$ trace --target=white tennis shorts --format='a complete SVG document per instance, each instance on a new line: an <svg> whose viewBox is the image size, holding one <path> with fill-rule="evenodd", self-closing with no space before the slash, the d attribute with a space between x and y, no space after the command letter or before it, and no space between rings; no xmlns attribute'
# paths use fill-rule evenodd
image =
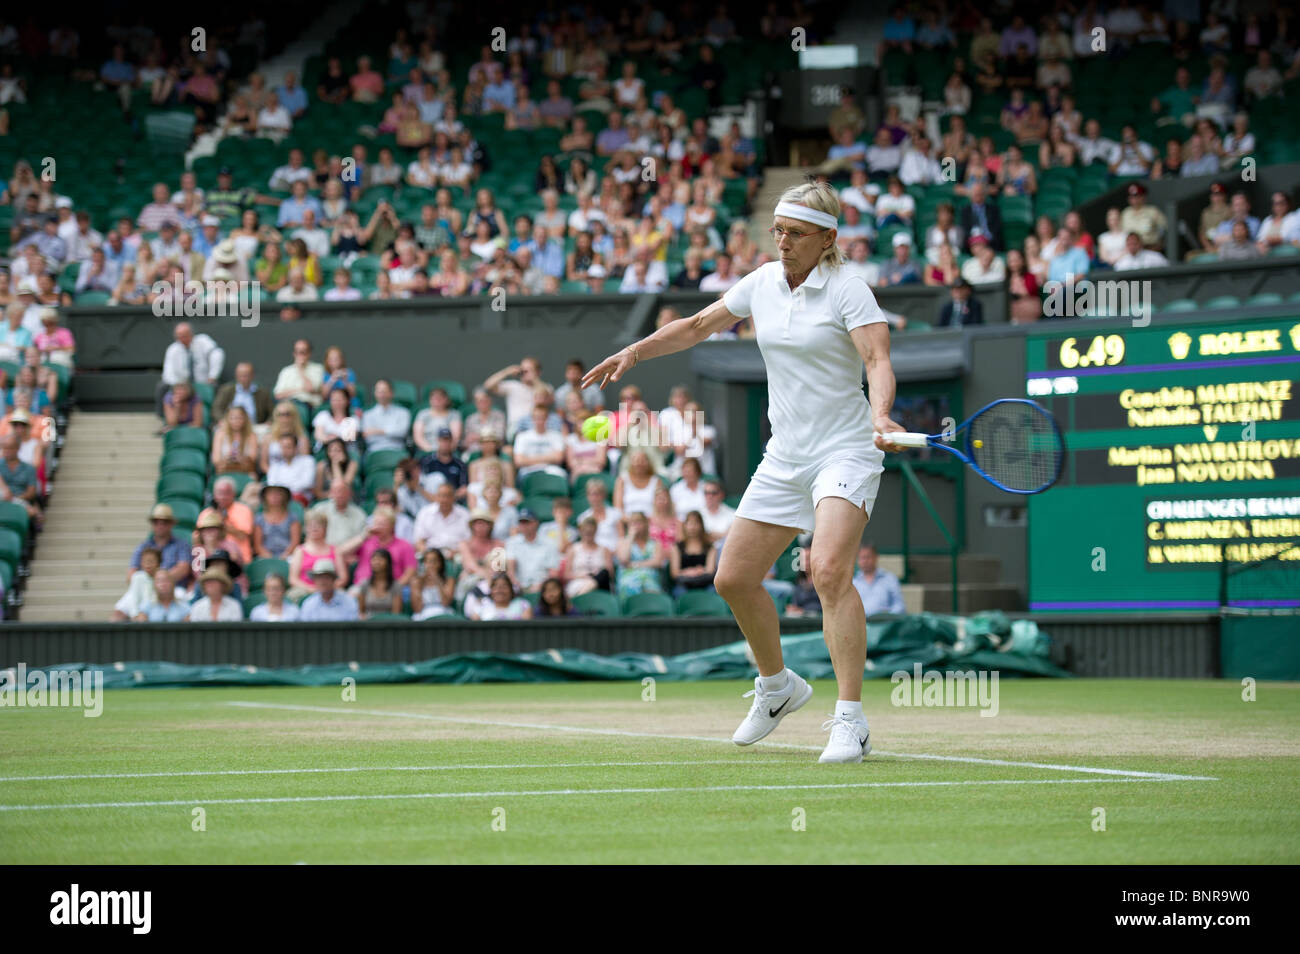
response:
<svg viewBox="0 0 1300 954"><path fill-rule="evenodd" d="M748 485L737 508L737 516L761 522L796 528L808 532L814 530L816 506L822 498L830 496L843 498L871 515L883 471L883 461L857 454L839 456L808 464L794 464L765 454Z"/></svg>

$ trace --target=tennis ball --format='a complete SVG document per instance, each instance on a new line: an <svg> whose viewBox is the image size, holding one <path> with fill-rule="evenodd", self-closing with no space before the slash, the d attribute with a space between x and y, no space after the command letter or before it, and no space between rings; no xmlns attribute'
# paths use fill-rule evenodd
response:
<svg viewBox="0 0 1300 954"><path fill-rule="evenodd" d="M973 442L973 446L978 449L983 447L983 441L979 439L975 439Z"/></svg>
<svg viewBox="0 0 1300 954"><path fill-rule="evenodd" d="M609 418L598 415L586 419L582 425L582 433L585 439L592 442L602 442L608 439L610 431Z"/></svg>

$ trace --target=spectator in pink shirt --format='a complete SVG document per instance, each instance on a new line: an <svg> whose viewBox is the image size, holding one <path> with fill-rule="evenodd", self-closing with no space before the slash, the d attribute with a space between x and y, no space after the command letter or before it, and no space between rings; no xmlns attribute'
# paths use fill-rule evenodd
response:
<svg viewBox="0 0 1300 954"><path fill-rule="evenodd" d="M380 548L387 550L392 558L392 570L395 588L409 585L417 573L417 563L413 545L395 535L396 515L390 507L379 507L374 512L371 531L358 552L355 583L362 584L368 579L371 571L370 556Z"/></svg>
<svg viewBox="0 0 1300 954"><path fill-rule="evenodd" d="M215 107L220 98L220 87L215 78L209 73L202 63L195 63L194 72L181 88L180 101L184 104L191 104L195 107L196 122L195 135L205 132L215 116Z"/></svg>
<svg viewBox="0 0 1300 954"><path fill-rule="evenodd" d="M376 102L384 90L384 80L382 75L371 68L371 59L367 56L360 56L357 62L358 71L350 78L353 102L371 103Z"/></svg>
<svg viewBox="0 0 1300 954"><path fill-rule="evenodd" d="M39 315L44 329L34 337L33 343L40 353L41 360L67 367L72 367L75 342L72 334L68 328L59 326L59 314L54 308L44 308Z"/></svg>

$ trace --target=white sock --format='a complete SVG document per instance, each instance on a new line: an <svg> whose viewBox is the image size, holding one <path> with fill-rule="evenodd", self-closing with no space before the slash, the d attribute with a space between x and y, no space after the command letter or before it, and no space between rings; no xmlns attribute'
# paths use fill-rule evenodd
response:
<svg viewBox="0 0 1300 954"><path fill-rule="evenodd" d="M851 701L838 700L836 704L835 717L855 722L860 721L866 721L860 701Z"/></svg>
<svg viewBox="0 0 1300 954"><path fill-rule="evenodd" d="M760 676L764 692L778 692L785 689L789 681L788 676L789 670L783 667L782 671L772 676Z"/></svg>

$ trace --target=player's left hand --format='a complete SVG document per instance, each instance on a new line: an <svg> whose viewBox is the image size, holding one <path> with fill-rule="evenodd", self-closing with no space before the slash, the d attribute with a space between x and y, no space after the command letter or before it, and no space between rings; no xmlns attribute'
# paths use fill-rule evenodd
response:
<svg viewBox="0 0 1300 954"><path fill-rule="evenodd" d="M906 432L905 428L887 416L878 416L872 421L876 433L874 440L877 447L887 452L901 452L902 447L888 440L885 435L890 432Z"/></svg>

